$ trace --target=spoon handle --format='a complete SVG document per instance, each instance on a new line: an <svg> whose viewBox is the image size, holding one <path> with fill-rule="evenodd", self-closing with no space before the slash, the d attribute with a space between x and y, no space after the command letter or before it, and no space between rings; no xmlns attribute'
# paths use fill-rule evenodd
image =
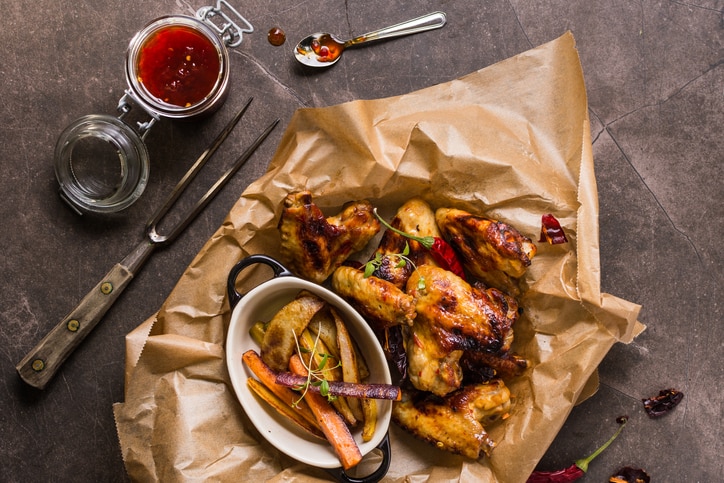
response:
<svg viewBox="0 0 724 483"><path fill-rule="evenodd" d="M351 39L345 42L345 47L347 47L370 41L412 34L443 27L446 22L446 15L442 12L435 12L391 26L370 32Z"/></svg>

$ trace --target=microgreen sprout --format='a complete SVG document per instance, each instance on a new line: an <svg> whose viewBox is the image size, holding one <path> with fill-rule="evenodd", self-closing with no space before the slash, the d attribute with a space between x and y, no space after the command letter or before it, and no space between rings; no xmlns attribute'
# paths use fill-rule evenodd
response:
<svg viewBox="0 0 724 483"><path fill-rule="evenodd" d="M320 322L320 330L318 330L312 348L310 349L301 346L296 332L293 332L295 340L297 351L304 366L307 371L307 378L305 382L293 388L302 392L300 398L294 402L295 407L302 400L308 391L310 386L319 387L320 394L331 402L338 398L329 392L329 383L324 374L325 370L332 370L342 365L340 361L334 366L327 368L328 363L333 356L330 354L322 352L318 352L318 346L320 338L321 326ZM313 369L313 362L318 355L321 359ZM308 354L308 358L309 362L306 361L302 354Z"/></svg>
<svg viewBox="0 0 724 483"><path fill-rule="evenodd" d="M364 264L364 277L367 278L373 275L374 271L380 268L385 258L390 259L396 258L395 268L400 268L404 267L409 263L414 272L417 268L413 261L409 258L410 250L409 244L406 242L403 251L400 253L383 255L379 253L376 253L373 259ZM418 289L423 290L425 287L425 281L424 277L420 276L418 282Z"/></svg>

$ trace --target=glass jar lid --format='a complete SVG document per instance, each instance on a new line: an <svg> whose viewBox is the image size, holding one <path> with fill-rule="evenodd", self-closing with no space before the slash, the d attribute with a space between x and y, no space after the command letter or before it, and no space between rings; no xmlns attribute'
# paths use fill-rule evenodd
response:
<svg viewBox="0 0 724 483"><path fill-rule="evenodd" d="M149 174L149 155L141 136L127 124L118 118L108 115L93 114L82 117L70 125L61 133L55 148L55 174L60 186L60 195L75 211L81 214L85 212L106 213L115 212L125 209L140 197L147 185Z"/></svg>

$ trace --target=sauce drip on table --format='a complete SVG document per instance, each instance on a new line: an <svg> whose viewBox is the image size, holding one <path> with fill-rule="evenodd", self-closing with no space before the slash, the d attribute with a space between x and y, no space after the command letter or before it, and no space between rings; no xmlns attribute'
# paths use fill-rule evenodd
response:
<svg viewBox="0 0 724 483"><path fill-rule="evenodd" d="M286 36L284 31L278 27L274 27L269 30L267 37L270 44L274 46L280 46L284 44L286 40Z"/></svg>
<svg viewBox="0 0 724 483"><path fill-rule="evenodd" d="M151 95L168 104L184 107L189 107L205 99L213 90L219 78L221 63L219 53L214 44L205 36L192 28L184 26L169 26L152 33L140 48L137 65L138 82L144 85Z"/></svg>

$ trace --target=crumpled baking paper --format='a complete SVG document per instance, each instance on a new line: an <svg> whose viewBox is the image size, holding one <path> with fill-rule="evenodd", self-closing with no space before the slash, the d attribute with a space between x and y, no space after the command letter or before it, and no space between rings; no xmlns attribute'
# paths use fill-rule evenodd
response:
<svg viewBox="0 0 724 483"><path fill-rule="evenodd" d="M539 250L525 278L528 288L520 300L525 312L515 327L515 351L529 358L532 367L520 378L507 382L515 398L510 418L488 430L498 444L491 457L473 461L439 451L391 425L392 465L384 481L437 481L524 482L558 432L576 401L596 391L596 368L615 342L630 342L642 326L636 322L640 306L600 292L598 205L585 87L573 36L569 32L556 40L453 81L392 98L352 102L325 108L300 109L294 114L266 174L247 188L221 225L191 263L159 311L127 336L125 401L114 406L120 445L129 477L141 481L329 481L328 473L296 462L275 450L254 430L238 402L229 381L224 359L224 345L230 314L225 285L229 269L245 255L260 253L279 257L279 237L276 226L283 198L293 190L310 189L317 204L331 216L347 201L366 198L390 214L411 196L421 196L434 207L453 206L508 222L537 242L543 213L553 213L562 224L570 243L559 245L537 243ZM253 272L239 282L249 288L264 281L266 274Z"/></svg>

